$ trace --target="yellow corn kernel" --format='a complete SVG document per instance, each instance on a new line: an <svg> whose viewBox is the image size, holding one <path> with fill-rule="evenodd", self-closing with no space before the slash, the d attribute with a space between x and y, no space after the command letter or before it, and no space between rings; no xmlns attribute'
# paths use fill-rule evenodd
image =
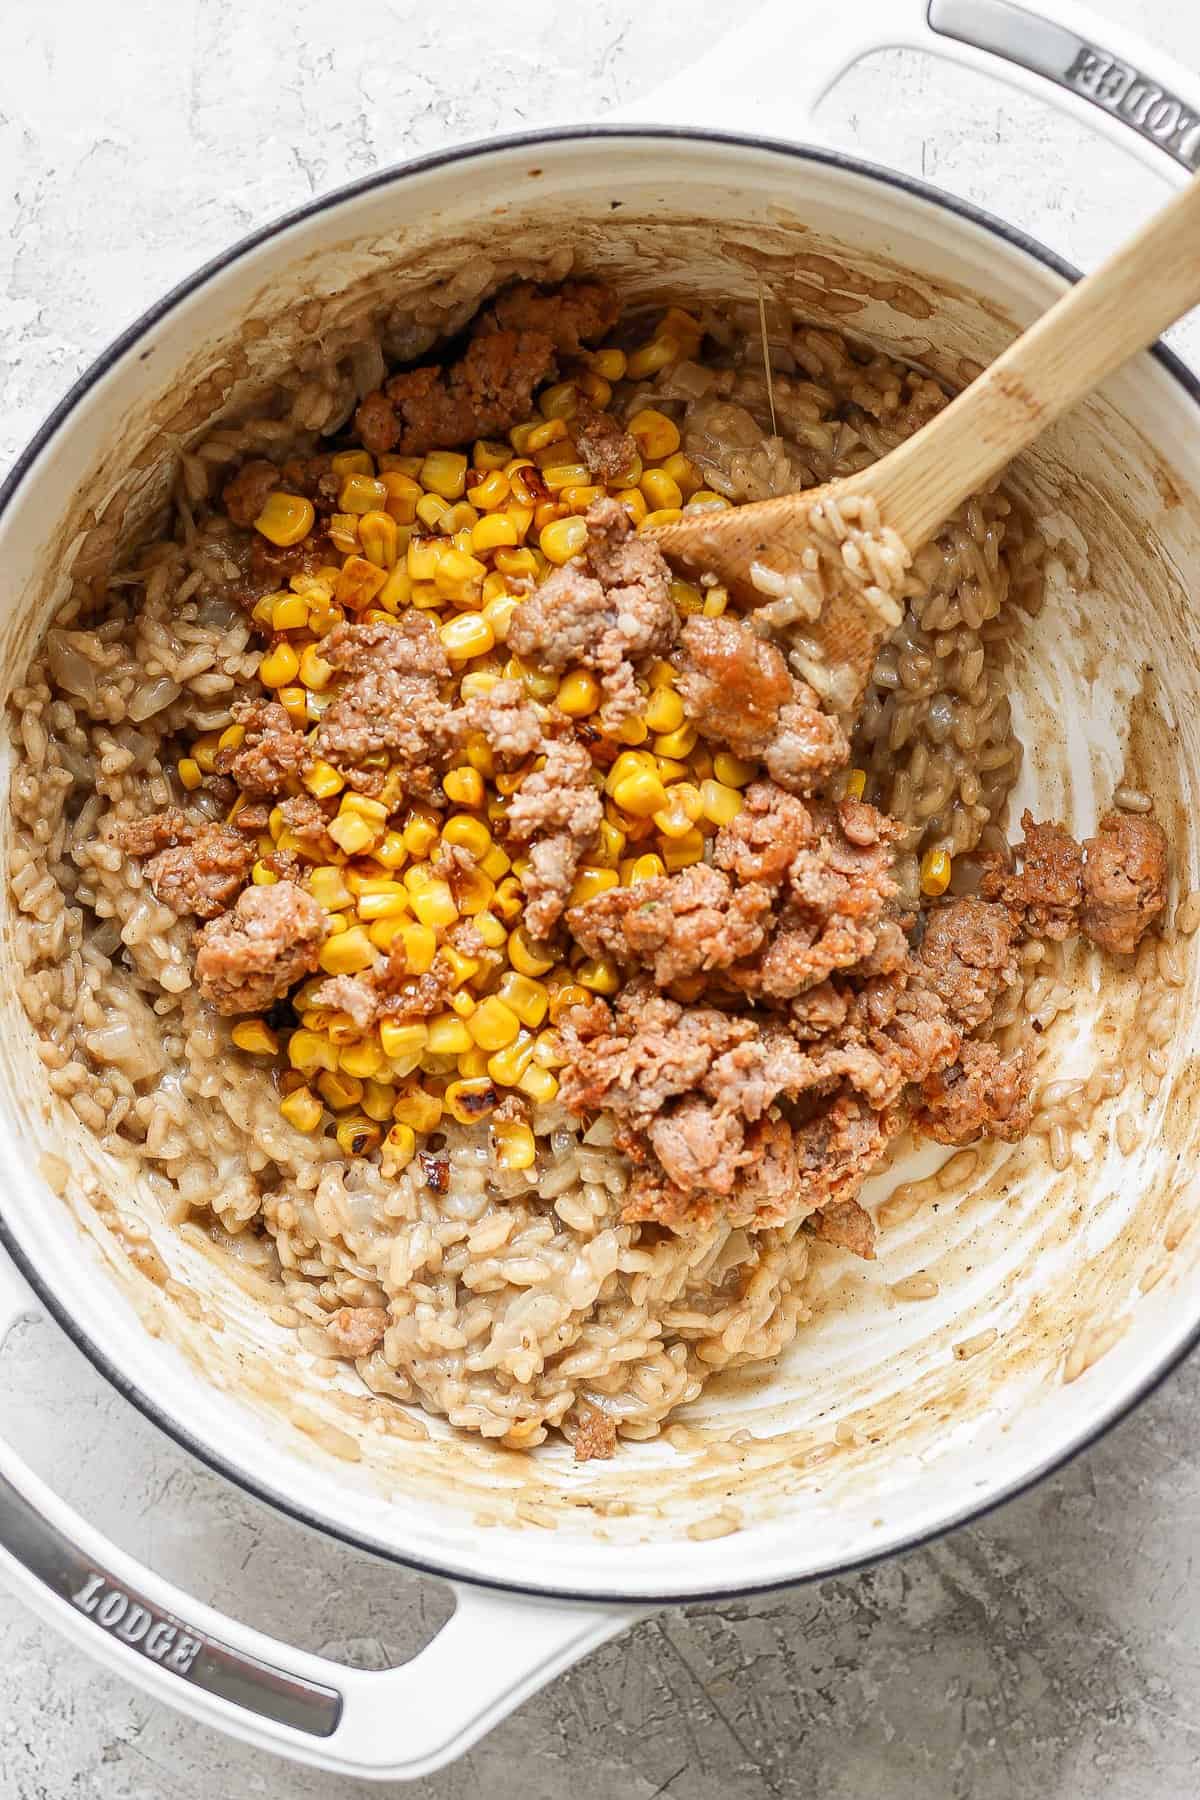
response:
<svg viewBox="0 0 1200 1800"><path fill-rule="evenodd" d="M651 512L669 508L681 508L683 497L682 492L677 482L663 470L651 468L643 473L639 486Z"/></svg>
<svg viewBox="0 0 1200 1800"><path fill-rule="evenodd" d="M684 499L688 499L702 488L702 478L695 464L681 451L677 451L662 460L661 466L662 472L670 477L678 486Z"/></svg>
<svg viewBox="0 0 1200 1800"><path fill-rule="evenodd" d="M413 1128L405 1122L398 1122L391 1127L383 1140L382 1153L385 1169L395 1173L403 1169L411 1162L416 1150L416 1140Z"/></svg>
<svg viewBox="0 0 1200 1800"><path fill-rule="evenodd" d="M326 941L319 954L319 965L330 975L358 973L374 964L374 951L363 929L356 926Z"/></svg>
<svg viewBox="0 0 1200 1800"><path fill-rule="evenodd" d="M262 510L254 522L255 529L272 543L280 547L290 547L302 541L311 530L315 521L315 509L307 498L279 491L269 494Z"/></svg>
<svg viewBox="0 0 1200 1800"><path fill-rule="evenodd" d="M846 796L861 801L865 790L867 778L866 770L859 768L854 768L849 773L846 784Z"/></svg>
<svg viewBox="0 0 1200 1800"><path fill-rule="evenodd" d="M511 483L501 468L494 468L469 489L471 504L481 512L491 513L504 506L511 496Z"/></svg>
<svg viewBox="0 0 1200 1800"><path fill-rule="evenodd" d="M692 767L690 763L667 757L656 757L656 763L657 771L664 784L669 784L684 778Z"/></svg>
<svg viewBox="0 0 1200 1800"><path fill-rule="evenodd" d="M502 921L488 908L474 916L474 923L487 947L497 949L506 945L508 933Z"/></svg>
<svg viewBox="0 0 1200 1800"><path fill-rule="evenodd" d="M273 631L280 632L304 628L308 625L309 613L308 604L302 595L293 592L283 591L272 597L270 607L270 620Z"/></svg>
<svg viewBox="0 0 1200 1800"><path fill-rule="evenodd" d="M702 817L718 827L727 825L738 815L743 805L741 793L735 788L709 777L701 782L700 789Z"/></svg>
<svg viewBox="0 0 1200 1800"><path fill-rule="evenodd" d="M357 910L360 919L368 923L410 914L409 895L400 883L389 883L386 891L374 891L359 895Z"/></svg>
<svg viewBox="0 0 1200 1800"><path fill-rule="evenodd" d="M363 556L379 568L390 571L397 563L399 543L399 535L396 523L386 511L375 510L365 514L360 521L359 538Z"/></svg>
<svg viewBox="0 0 1200 1800"><path fill-rule="evenodd" d="M477 859L483 857L493 845L491 835L484 821L466 814L453 814L446 822L441 835L444 844L464 849ZM451 774L467 773L467 771L451 771ZM480 802L483 796L480 783ZM474 805L479 802L466 802Z"/></svg>
<svg viewBox="0 0 1200 1800"><path fill-rule="evenodd" d="M676 840L686 837L702 815L702 798L699 790L693 783L679 782L668 789L668 805L653 815L656 829L665 836Z"/></svg>
<svg viewBox="0 0 1200 1800"><path fill-rule="evenodd" d="M350 555L343 566L338 581L335 596L337 603L350 611L361 611L371 603L379 593L386 581L386 571L362 556Z"/></svg>
<svg viewBox="0 0 1200 1800"><path fill-rule="evenodd" d="M565 381L547 387L539 394L538 405L544 419L560 418L565 420L573 418L578 411L579 393L577 386L571 381Z"/></svg>
<svg viewBox="0 0 1200 1800"><path fill-rule="evenodd" d="M678 522L682 515L681 508L662 508L646 514L638 527L639 532L652 531L661 526Z"/></svg>
<svg viewBox="0 0 1200 1800"><path fill-rule="evenodd" d="M415 1052L420 1053L428 1047L429 1037L429 1025L419 1021L405 1023L386 1018L380 1022L379 1033L380 1045L384 1055L390 1060L402 1060Z"/></svg>
<svg viewBox="0 0 1200 1800"><path fill-rule="evenodd" d="M589 370L576 378L576 384L581 395L597 410L604 410L608 405L612 396L612 383L594 370Z"/></svg>
<svg viewBox="0 0 1200 1800"><path fill-rule="evenodd" d="M495 891L495 884L480 868L460 873L456 881L454 891L459 913L464 917L470 918L490 909Z"/></svg>
<svg viewBox="0 0 1200 1800"><path fill-rule="evenodd" d="M240 748L245 738L245 727L240 724L233 724L226 728L219 736L216 741L216 748L223 750L235 750Z"/></svg>
<svg viewBox="0 0 1200 1800"><path fill-rule="evenodd" d="M379 1146L382 1139L382 1132L378 1126L363 1115L339 1122L335 1130L335 1138L343 1153L348 1156L368 1155Z"/></svg>
<svg viewBox="0 0 1200 1800"><path fill-rule="evenodd" d="M713 760L713 773L723 784L739 789L744 788L754 777L757 771L757 765L753 762L744 760L735 756L730 752L722 750L715 754Z"/></svg>
<svg viewBox="0 0 1200 1800"><path fill-rule="evenodd" d="M497 995L489 995L480 1002L466 1024L473 1040L480 1049L490 1053L501 1049L514 1041L520 1031L520 1021L516 1013Z"/></svg>
<svg viewBox="0 0 1200 1800"><path fill-rule="evenodd" d="M441 552L434 578L440 590L452 599L474 595L487 572L486 565L473 555L452 545Z"/></svg>
<svg viewBox="0 0 1200 1800"><path fill-rule="evenodd" d="M950 882L952 871L952 859L944 849L930 849L925 852L920 864L920 886L923 893L930 897L937 897L945 892Z"/></svg>
<svg viewBox="0 0 1200 1800"><path fill-rule="evenodd" d="M532 551L525 548L511 550L499 549L495 556L495 567L508 578L531 578L537 575L538 567Z"/></svg>
<svg viewBox="0 0 1200 1800"><path fill-rule="evenodd" d="M368 1079L365 1084L362 1099L362 1109L369 1119L378 1123L387 1123L392 1119L395 1089L391 1082L374 1079Z"/></svg>
<svg viewBox="0 0 1200 1800"><path fill-rule="evenodd" d="M274 885L278 880L279 876L262 861L258 859L251 867L251 880L254 885Z"/></svg>
<svg viewBox="0 0 1200 1800"><path fill-rule="evenodd" d="M702 613L704 598L703 592L696 584L676 577L670 583L670 595L672 603L680 614L685 617Z"/></svg>
<svg viewBox="0 0 1200 1800"><path fill-rule="evenodd" d="M479 1122L490 1115L499 1103L501 1096L496 1086L487 1075L452 1081L445 1090L444 1101L445 1110L460 1123L467 1125Z"/></svg>
<svg viewBox="0 0 1200 1800"><path fill-rule="evenodd" d="M465 1023L450 1010L432 1017L428 1022L428 1049L435 1054L456 1056L470 1050L473 1046L473 1040Z"/></svg>
<svg viewBox="0 0 1200 1800"><path fill-rule="evenodd" d="M251 1054L273 1056L279 1052L279 1040L277 1034L261 1018L251 1018L238 1021L232 1028L231 1034L233 1042L238 1048Z"/></svg>
<svg viewBox="0 0 1200 1800"><path fill-rule="evenodd" d="M670 364L678 360L682 352L679 340L671 333L664 333L630 354L627 359L626 374L629 379L639 381L659 372Z"/></svg>
<svg viewBox="0 0 1200 1800"><path fill-rule="evenodd" d="M711 489L698 489L693 494L683 509L688 512L697 511L714 511L728 509L731 505L729 499Z"/></svg>
<svg viewBox="0 0 1200 1800"><path fill-rule="evenodd" d="M332 1072L324 1072L318 1077L316 1086L326 1104L335 1112L360 1104L364 1091L362 1081L345 1073L340 1068Z"/></svg>
<svg viewBox="0 0 1200 1800"><path fill-rule="evenodd" d="M520 915L524 908L524 897L520 882L511 874L499 880L491 907L502 920L509 923ZM523 971L536 974L542 972L541 968Z"/></svg>
<svg viewBox="0 0 1200 1800"><path fill-rule="evenodd" d="M632 486L619 490L614 496L627 510L636 528L640 526L648 515L648 509L645 497L639 487Z"/></svg>
<svg viewBox="0 0 1200 1800"><path fill-rule="evenodd" d="M573 906L581 905L598 894L619 885L619 877L615 869L586 864L579 869L569 895L568 905Z"/></svg>
<svg viewBox="0 0 1200 1800"><path fill-rule="evenodd" d="M287 1048L290 1065L307 1076L321 1069L332 1071L337 1068L337 1050L327 1036L302 1027L292 1032Z"/></svg>
<svg viewBox="0 0 1200 1800"><path fill-rule="evenodd" d="M328 534L335 548L343 554L351 554L356 550L358 542L358 518L355 514L335 513L331 516L328 528Z"/></svg>
<svg viewBox="0 0 1200 1800"><path fill-rule="evenodd" d="M514 547L520 542L515 525L507 516L492 514L481 519L471 530L471 549L474 554L482 555L500 548Z"/></svg>
<svg viewBox="0 0 1200 1800"><path fill-rule="evenodd" d="M351 475L375 476L375 464L371 454L364 450L352 450L335 453L331 458L331 471L340 481Z"/></svg>
<svg viewBox="0 0 1200 1800"><path fill-rule="evenodd" d="M344 779L337 769L327 762L318 758L309 765L302 778L304 786L317 798L329 798L341 792L345 784Z"/></svg>
<svg viewBox="0 0 1200 1800"><path fill-rule="evenodd" d="M285 1096L280 1103L280 1112L295 1128L309 1134L316 1130L323 1116L323 1106L307 1086L299 1086Z"/></svg>
<svg viewBox="0 0 1200 1800"><path fill-rule="evenodd" d="M660 877L666 875L666 867L661 857L653 853L644 853L631 861L629 873L629 885L634 885L640 882Z"/></svg>
<svg viewBox="0 0 1200 1800"><path fill-rule="evenodd" d="M480 858L480 868L495 882L500 882L511 870L511 861L507 854L500 846L493 843L489 849Z"/></svg>
<svg viewBox="0 0 1200 1800"><path fill-rule="evenodd" d="M503 470L511 459L512 453L511 446L497 440L478 439L474 444L472 454L472 462L477 469L488 471L498 469Z"/></svg>
<svg viewBox="0 0 1200 1800"><path fill-rule="evenodd" d="M663 838L661 852L668 871L674 873L703 859L705 840L702 832L694 827L685 834L674 838Z"/></svg>
<svg viewBox="0 0 1200 1800"><path fill-rule="evenodd" d="M415 1085L394 1094L393 1116L397 1123L409 1126L412 1130L426 1134L436 1129L441 1119L443 1109L441 1097Z"/></svg>
<svg viewBox="0 0 1200 1800"><path fill-rule="evenodd" d="M494 1053L487 1059L486 1072L492 1080L504 1086L515 1086L527 1068L534 1054L535 1039L531 1031L522 1030L512 1042L502 1049Z"/></svg>
<svg viewBox="0 0 1200 1800"><path fill-rule="evenodd" d="M483 805L485 797L484 781L478 770L468 767L450 770L443 778L443 788L446 795L454 804L477 808ZM481 821L464 820L462 825L456 826L456 835L448 838L443 834L446 841L470 848L472 842L483 846L474 853L483 854L491 843L491 835ZM464 825L477 825L479 830L462 836Z"/></svg>
<svg viewBox="0 0 1200 1800"><path fill-rule="evenodd" d="M334 673L333 667L322 657L316 644L307 645L301 655L298 668L299 679L310 691L320 692L327 686Z"/></svg>
<svg viewBox="0 0 1200 1800"><path fill-rule="evenodd" d="M468 458L460 453L442 450L430 452L424 459L420 468L419 479L423 487L449 501L457 501L464 492Z"/></svg>
<svg viewBox="0 0 1200 1800"><path fill-rule="evenodd" d="M626 373L627 358L625 352L619 349L605 348L592 352L588 360L590 369L602 378L611 382L619 381Z"/></svg>
<svg viewBox="0 0 1200 1800"><path fill-rule="evenodd" d="M552 1023L556 1023L564 1012L575 1006L589 1004L593 994L576 982L569 982L558 988L551 997L550 1006L550 1018Z"/></svg>
<svg viewBox="0 0 1200 1800"><path fill-rule="evenodd" d="M496 1158L500 1167L509 1171L521 1171L533 1166L536 1159L536 1144L532 1128L520 1121L505 1120L494 1124L491 1129Z"/></svg>
<svg viewBox="0 0 1200 1800"><path fill-rule="evenodd" d="M347 1042L339 1051L339 1067L345 1073L360 1080L381 1079L390 1075L392 1071L377 1041L369 1040ZM348 1029L353 1030L357 1029L348 1022Z"/></svg>
<svg viewBox="0 0 1200 1800"><path fill-rule="evenodd" d="M545 468L544 475L545 484L551 492L562 495L567 490L589 486L589 472L585 465L577 463L565 463Z"/></svg>
<svg viewBox="0 0 1200 1800"><path fill-rule="evenodd" d="M418 921L434 930L448 927L460 916L450 887L444 880L436 879L412 897L412 909Z"/></svg>
<svg viewBox="0 0 1200 1800"><path fill-rule="evenodd" d="M608 996L616 993L620 985L620 976L616 965L608 958L589 958L580 963L573 972L575 981L592 993Z"/></svg>
<svg viewBox="0 0 1200 1800"><path fill-rule="evenodd" d="M470 502L460 501L446 508L438 520L437 529L440 534L449 537L454 547L464 554L471 554L471 532L480 519L479 511Z"/></svg>
<svg viewBox="0 0 1200 1800"><path fill-rule="evenodd" d="M276 697L287 713L293 725L302 730L306 726L308 718L307 707L308 697L307 692L302 686L289 684L279 688Z"/></svg>
<svg viewBox="0 0 1200 1800"><path fill-rule="evenodd" d="M647 751L632 749L622 752L617 756L608 772L605 782L605 789L610 795L614 794L617 785L630 776L642 771L655 774L657 770L657 765L653 756Z"/></svg>
<svg viewBox="0 0 1200 1800"><path fill-rule="evenodd" d="M551 563L560 566L565 564L582 551L587 540L588 528L582 517L557 518L545 525L540 534L539 543L541 550Z"/></svg>
<svg viewBox="0 0 1200 1800"><path fill-rule="evenodd" d="M586 717L595 711L599 704L601 695L600 687L594 676L588 670L576 669L565 675L559 683L556 695L556 704L561 711L573 718Z"/></svg>
<svg viewBox="0 0 1200 1800"><path fill-rule="evenodd" d="M308 891L321 907L328 911L338 911L354 906L354 895L347 885L342 869L332 865L322 865L312 869L307 876Z"/></svg>
<svg viewBox="0 0 1200 1800"><path fill-rule="evenodd" d="M539 1066L536 1061L532 1061L526 1069L517 1084L518 1089L538 1104L548 1104L556 1097L559 1087L558 1081L550 1071Z"/></svg>
<svg viewBox="0 0 1200 1800"><path fill-rule="evenodd" d="M259 667L259 678L265 686L278 688L293 683L299 668L299 657L290 643L281 639L262 657ZM195 759L204 765L198 755Z"/></svg>
<svg viewBox="0 0 1200 1800"><path fill-rule="evenodd" d="M450 998L449 1004L452 1011L461 1019L465 1020L469 1018L475 1010L477 1001L470 989L464 987L455 991ZM482 1072L482 1067L474 1072Z"/></svg>
<svg viewBox="0 0 1200 1800"><path fill-rule="evenodd" d="M389 496L385 483L367 474L349 474L342 484L339 494L339 508L344 514L366 515L385 508Z"/></svg>
<svg viewBox="0 0 1200 1800"><path fill-rule="evenodd" d="M377 456L376 461L377 467L381 475L390 472L401 472L413 478L418 475L423 460L421 456L408 456L391 453L382 453Z"/></svg>
<svg viewBox="0 0 1200 1800"><path fill-rule="evenodd" d="M387 495L382 509L399 525L412 525L416 517L416 507L422 495L420 484L411 477L400 472L391 472L381 475L380 482Z"/></svg>
<svg viewBox="0 0 1200 1800"><path fill-rule="evenodd" d="M675 730L656 736L654 740L654 749L656 754L676 759L686 759L695 747L698 736L695 726L689 722Z"/></svg>
<svg viewBox="0 0 1200 1800"><path fill-rule="evenodd" d="M432 530L438 528L443 517L449 510L449 502L435 494L422 494L415 507L416 520Z"/></svg>
<svg viewBox="0 0 1200 1800"><path fill-rule="evenodd" d="M395 941L404 928L407 921L407 915L398 913L393 916L375 920L367 926L369 940L374 946L385 954L389 954Z"/></svg>
<svg viewBox="0 0 1200 1800"><path fill-rule="evenodd" d="M441 947L440 958L451 971L452 985L456 988L461 986L477 973L481 965L479 959L465 955L449 943Z"/></svg>
<svg viewBox="0 0 1200 1800"><path fill-rule="evenodd" d="M718 617L723 615L728 606L729 597L727 588L722 585L715 585L710 587L705 591L702 611L705 617Z"/></svg>
<svg viewBox="0 0 1200 1800"><path fill-rule="evenodd" d="M534 980L514 971L510 971L501 978L496 994L512 1011L524 1026L535 1028L540 1025L546 1014L549 1003L549 994L544 982Z"/></svg>
<svg viewBox="0 0 1200 1800"><path fill-rule="evenodd" d="M656 733L668 733L677 729L684 723L685 713L682 699L673 689L663 687L653 690L644 712L645 721L650 730Z"/></svg>
<svg viewBox="0 0 1200 1800"><path fill-rule="evenodd" d="M522 975L536 977L545 973L553 966L554 956L535 949L534 942L528 936L523 927L518 926L510 934L508 941L508 957L512 968Z"/></svg>
<svg viewBox="0 0 1200 1800"><path fill-rule="evenodd" d="M408 856L408 851L402 832L394 828L386 831L372 852L374 859L389 871L395 871L402 867Z"/></svg>
<svg viewBox="0 0 1200 1800"><path fill-rule="evenodd" d="M339 847L349 855L358 855L369 849L377 841L380 834L368 821L353 813L341 813L327 826L328 834Z"/></svg>
<svg viewBox="0 0 1200 1800"><path fill-rule="evenodd" d="M490 623L479 611L468 611L454 617L441 626L439 636L448 656L458 660L465 660L485 654L495 646L495 635Z"/></svg>
<svg viewBox="0 0 1200 1800"><path fill-rule="evenodd" d="M409 542L406 554L406 569L414 584L433 583L438 565L446 548L438 539L427 537L412 537Z"/></svg>
<svg viewBox="0 0 1200 1800"><path fill-rule="evenodd" d="M177 766L177 772L182 786L188 791L194 791L201 786L203 779L203 773L198 762L194 758L186 757L180 759Z"/></svg>
<svg viewBox="0 0 1200 1800"><path fill-rule="evenodd" d="M612 790L612 797L618 807L635 818L650 818L668 805L667 791L656 773L642 769L619 780Z"/></svg>

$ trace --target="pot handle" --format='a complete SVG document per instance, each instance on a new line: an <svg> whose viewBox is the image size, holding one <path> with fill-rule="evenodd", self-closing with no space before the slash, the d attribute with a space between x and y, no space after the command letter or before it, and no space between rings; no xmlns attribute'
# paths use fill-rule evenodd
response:
<svg viewBox="0 0 1200 1800"><path fill-rule="evenodd" d="M1200 79L1170 56L1069 0L1041 0L1032 8L1002 0L767 0L747 27L720 40L704 57L622 113L622 117L822 141L812 117L816 106L851 66L868 54L891 48L917 49L1000 78L1034 96L1049 99L1177 183L1200 170Z"/></svg>
<svg viewBox="0 0 1200 1800"><path fill-rule="evenodd" d="M7 1444L0 1442L0 1575L32 1609L93 1657L170 1704L260 1748L338 1773L407 1780L428 1774L457 1757L544 1683L639 1617L636 1610L523 1599L451 1581L456 1611L434 1639L402 1667L380 1672L354 1670L288 1646L193 1599L128 1556L64 1503ZM6 1259L0 1259L0 1346L18 1320L39 1313L34 1298Z"/></svg>

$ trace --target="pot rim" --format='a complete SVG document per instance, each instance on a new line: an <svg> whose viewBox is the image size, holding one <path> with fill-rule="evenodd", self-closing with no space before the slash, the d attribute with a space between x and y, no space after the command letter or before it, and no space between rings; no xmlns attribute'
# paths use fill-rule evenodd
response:
<svg viewBox="0 0 1200 1800"><path fill-rule="evenodd" d="M521 1596L607 1606L647 1607L725 1601L781 1591L856 1572L934 1542L961 1526L978 1521L1032 1488L1098 1442L1160 1386L1200 1343L1200 1309L1188 1334L1106 1416L1045 1457L1032 1470L979 1501L966 1503L933 1527L909 1533L890 1545L809 1573L716 1587L651 1593L537 1584L481 1574L398 1550L322 1516L255 1475L235 1467L123 1373L59 1301L50 1282L28 1254L0 1208L0 1242L51 1317L107 1382L148 1420L215 1473L296 1522L382 1560L444 1580ZM89 392L153 327L211 279L293 227L408 176L441 169L485 155L543 145L625 138L702 143L781 156L850 173L898 190L987 231L1070 283L1081 279L1081 271L1022 230L982 208L916 178L843 152L763 135L697 127L595 123L504 134L456 145L391 165L320 195L239 239L167 291L103 349L47 415L0 484L0 523L34 463ZM1200 406L1200 377L1160 340L1148 352L1193 402Z"/></svg>

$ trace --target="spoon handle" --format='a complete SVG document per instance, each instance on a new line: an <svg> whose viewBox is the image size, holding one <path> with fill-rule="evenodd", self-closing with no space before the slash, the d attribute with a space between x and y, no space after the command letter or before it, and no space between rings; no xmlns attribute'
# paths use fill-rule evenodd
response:
<svg viewBox="0 0 1200 1800"><path fill-rule="evenodd" d="M1199 176L1111 257L1069 291L926 426L876 464L838 485L843 491L874 496L885 519L914 549L931 537L958 506L1119 365L1200 302L1200 180Z"/></svg>

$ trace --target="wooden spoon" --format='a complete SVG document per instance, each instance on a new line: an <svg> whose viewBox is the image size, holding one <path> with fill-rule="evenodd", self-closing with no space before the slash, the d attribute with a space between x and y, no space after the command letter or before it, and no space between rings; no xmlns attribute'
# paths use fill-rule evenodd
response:
<svg viewBox="0 0 1200 1800"><path fill-rule="evenodd" d="M879 526L896 534L913 554L938 531L955 509L1105 377L1200 301L1200 176L1123 247L1064 296L928 424L881 459L860 472L817 488L715 512L698 512L653 529L651 535L667 558L715 575L741 602L763 607L773 592L805 590L816 617L790 611L803 638L803 672L830 706L845 713L857 709L879 649L900 615L863 576L852 544L841 547L830 536L830 515L857 516L864 501L877 505ZM819 597L796 576L817 561Z"/></svg>

